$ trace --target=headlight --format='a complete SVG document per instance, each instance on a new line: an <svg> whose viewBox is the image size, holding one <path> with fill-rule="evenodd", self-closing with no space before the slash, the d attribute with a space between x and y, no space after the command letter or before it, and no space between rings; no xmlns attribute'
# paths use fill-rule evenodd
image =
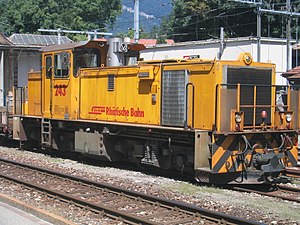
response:
<svg viewBox="0 0 300 225"><path fill-rule="evenodd" d="M291 122L292 118L291 114L286 114L286 120L287 122Z"/></svg>
<svg viewBox="0 0 300 225"><path fill-rule="evenodd" d="M236 114L235 117L235 121L236 123L240 123L242 120L242 118L240 114Z"/></svg>
<svg viewBox="0 0 300 225"><path fill-rule="evenodd" d="M261 113L261 117L262 119L266 119L267 117L267 112L266 111L262 111Z"/></svg>

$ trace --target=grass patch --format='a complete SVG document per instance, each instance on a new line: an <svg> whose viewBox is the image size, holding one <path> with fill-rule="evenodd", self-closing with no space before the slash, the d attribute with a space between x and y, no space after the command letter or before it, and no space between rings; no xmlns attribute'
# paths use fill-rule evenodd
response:
<svg viewBox="0 0 300 225"><path fill-rule="evenodd" d="M170 191L175 191L184 194L192 195L196 195L205 193L210 194L222 194L224 193L223 190L215 187L201 186L199 186L185 182L179 182L181 183L167 184L162 186L162 188L167 190Z"/></svg>
<svg viewBox="0 0 300 225"><path fill-rule="evenodd" d="M224 202L221 204L228 204L233 205L238 208L241 207L255 210L262 209L262 205L265 213L266 217L270 216L272 218L275 214L280 218L288 219L294 221L300 221L299 207L297 203L294 204L288 201L282 201L265 197L252 196L248 193L237 193L223 189L215 187L199 186L185 182L176 183L163 185L161 188L166 190L176 192L182 194L191 195L197 198L205 198L206 195L209 199L213 199L217 202Z"/></svg>
<svg viewBox="0 0 300 225"><path fill-rule="evenodd" d="M292 184L300 185L300 179L292 178L291 181Z"/></svg>

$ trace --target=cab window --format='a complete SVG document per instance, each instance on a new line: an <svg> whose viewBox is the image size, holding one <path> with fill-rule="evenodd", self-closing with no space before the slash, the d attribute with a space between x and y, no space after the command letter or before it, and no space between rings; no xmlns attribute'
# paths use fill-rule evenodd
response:
<svg viewBox="0 0 300 225"><path fill-rule="evenodd" d="M60 52L62 53L55 54L54 57L54 71L55 77L67 77L69 76L70 64L70 54L67 52Z"/></svg>
<svg viewBox="0 0 300 225"><path fill-rule="evenodd" d="M130 51L126 52L124 56L125 60L125 65L136 65L139 57L139 52L137 51L128 50Z"/></svg>
<svg viewBox="0 0 300 225"><path fill-rule="evenodd" d="M99 67L100 65L100 55L98 50L96 49L83 48L79 48L74 50L74 72L76 73L79 68L90 68Z"/></svg>
<svg viewBox="0 0 300 225"><path fill-rule="evenodd" d="M46 56L46 78L49 79L51 78L52 72L52 67L53 69L52 64L52 56Z"/></svg>

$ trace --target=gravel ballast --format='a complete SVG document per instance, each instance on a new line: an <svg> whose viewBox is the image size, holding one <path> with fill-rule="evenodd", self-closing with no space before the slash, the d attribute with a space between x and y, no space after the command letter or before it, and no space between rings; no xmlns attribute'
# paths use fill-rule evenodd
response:
<svg viewBox="0 0 300 225"><path fill-rule="evenodd" d="M88 179L99 181L136 191L142 192L148 194L162 197L195 205L201 207L248 219L262 222L268 224L285 224L300 225L300 204L269 197L262 196L257 194L238 192L219 188L203 186L158 176L147 175L140 172L132 171L110 167L101 167L86 165L73 160L57 158L38 153L23 151L13 148L0 147L0 156L5 158L27 163L73 175L82 176ZM0 185L0 192L5 192ZM293 185L299 186L297 183Z"/></svg>

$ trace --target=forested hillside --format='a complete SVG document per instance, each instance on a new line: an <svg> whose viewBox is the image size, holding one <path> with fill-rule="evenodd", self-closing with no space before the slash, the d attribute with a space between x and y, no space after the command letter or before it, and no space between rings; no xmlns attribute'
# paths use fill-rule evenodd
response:
<svg viewBox="0 0 300 225"><path fill-rule="evenodd" d="M171 0L140 0L140 27L143 31L147 33L151 31L154 26L160 26L162 19L170 14L172 7ZM134 18L133 10L134 8L134 0L122 0L122 14L118 17L115 25L112 29L113 33L126 32L131 28L133 28Z"/></svg>
<svg viewBox="0 0 300 225"><path fill-rule="evenodd" d="M203 40L213 38L219 38L220 34L220 27L224 27L225 33L225 37L234 37L257 36L257 16L256 5L243 3L237 1L219 0L140 0L140 30L141 28L140 38L144 37L157 38L162 41L167 38L173 39L177 42L182 41L186 41ZM119 34L133 36L134 18L133 10L134 8L134 0L47 0L40 1L27 0L0 0L0 31L8 35L15 33L36 33L39 28L55 29L59 28L73 30L88 30L111 31L115 36ZM261 30L262 36L267 37L286 38L286 33L287 15L279 14L262 13L262 23ZM271 10L286 11L286 0L263 0L260 8ZM291 11L296 13L300 11L300 5L299 1L291 0ZM292 29L292 37L295 38L297 22L293 16L291 23Z"/></svg>
<svg viewBox="0 0 300 225"><path fill-rule="evenodd" d="M257 36L257 4L250 4L250 2L261 2L261 8L271 11L279 11L283 12L278 14L270 13L261 13L261 30L262 36L267 37L286 38L286 32L287 16L283 14L287 9L287 0L266 0L246 1L249 3L242 3L242 1L218 0L172 0L173 5L170 17L162 22L162 26L160 29L159 36L163 37L172 38L176 41L184 41L203 40L213 38L219 38L220 34L220 27L224 27L225 33L225 37L234 37ZM291 12L300 12L300 5L298 0L290 0L290 6ZM292 36L295 37L297 24L295 17L293 17L291 22L292 30Z"/></svg>
<svg viewBox="0 0 300 225"><path fill-rule="evenodd" d="M102 31L108 31L105 29L114 23L116 18L121 12L122 7L121 0L56 0L34 1L36 0L1 0L0 5L0 31L8 35L15 33L37 33L39 28L58 29L58 28L72 30L90 30L99 29Z"/></svg>

